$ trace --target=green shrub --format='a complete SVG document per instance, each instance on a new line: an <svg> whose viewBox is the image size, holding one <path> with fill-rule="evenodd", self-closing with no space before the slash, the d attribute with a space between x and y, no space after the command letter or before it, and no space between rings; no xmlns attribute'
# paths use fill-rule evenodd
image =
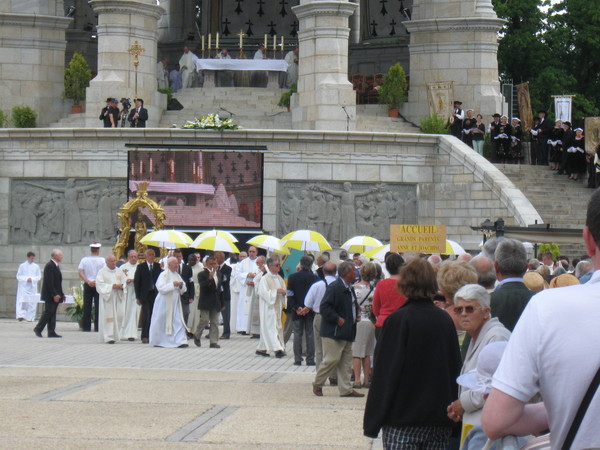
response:
<svg viewBox="0 0 600 450"><path fill-rule="evenodd" d="M4 111L0 110L0 128L3 128L8 122L8 120L6 114L5 115Z"/></svg>
<svg viewBox="0 0 600 450"><path fill-rule="evenodd" d="M383 81L378 90L378 98L380 103L388 105L388 109L398 109L402 103L406 102L406 96L408 85L405 71L399 63L396 63L391 66L386 75L384 76Z"/></svg>
<svg viewBox="0 0 600 450"><path fill-rule="evenodd" d="M540 254L546 252L550 252L552 255L554 260L555 260L561 255L560 250L558 245L554 243L546 243L540 245L538 250L538 254Z"/></svg>
<svg viewBox="0 0 600 450"><path fill-rule="evenodd" d="M69 64L69 67L65 69L64 88L63 97L73 100L74 105L79 105L86 99L86 89L89 85L91 78L91 72L85 59L81 54L75 52Z"/></svg>
<svg viewBox="0 0 600 450"><path fill-rule="evenodd" d="M428 116L424 117L420 120L420 127L423 132L427 134L449 134L449 127L445 118L440 116L436 113L433 113Z"/></svg>
<svg viewBox="0 0 600 450"><path fill-rule="evenodd" d="M37 114L31 107L27 106L16 106L12 108L12 119L13 125L17 128L34 128L38 125L36 124Z"/></svg>
<svg viewBox="0 0 600 450"><path fill-rule="evenodd" d="M167 95L167 104L169 105L171 102L173 98L173 92L171 88L159 88L158 91L159 92Z"/></svg>
<svg viewBox="0 0 600 450"><path fill-rule="evenodd" d="M291 100L291 96L295 93L297 92L297 85L298 84L294 83L290 86L290 90L283 93L280 98L278 105L279 106L289 108L290 106Z"/></svg>

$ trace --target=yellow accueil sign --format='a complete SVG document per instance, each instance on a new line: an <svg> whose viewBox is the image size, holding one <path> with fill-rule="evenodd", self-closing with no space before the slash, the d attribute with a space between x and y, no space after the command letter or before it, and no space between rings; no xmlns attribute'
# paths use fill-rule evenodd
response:
<svg viewBox="0 0 600 450"><path fill-rule="evenodd" d="M390 225L390 251L395 252L435 253L445 253L446 243L446 225L428 225L402 224L400 225Z"/></svg>

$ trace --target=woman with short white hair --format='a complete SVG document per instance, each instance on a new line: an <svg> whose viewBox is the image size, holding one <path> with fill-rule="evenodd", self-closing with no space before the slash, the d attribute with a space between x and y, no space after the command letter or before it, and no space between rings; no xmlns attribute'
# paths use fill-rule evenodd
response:
<svg viewBox="0 0 600 450"><path fill-rule="evenodd" d="M475 369L480 352L488 343L498 341L508 341L511 333L497 318L491 317L490 296L486 289L477 284L467 284L459 289L454 296L454 306L449 308L449 312L457 317L457 325L469 334L471 338L460 375ZM463 421L463 429L480 424L480 417L485 401L482 393L474 391L463 386L459 386L459 398L448 406L448 416L456 422Z"/></svg>

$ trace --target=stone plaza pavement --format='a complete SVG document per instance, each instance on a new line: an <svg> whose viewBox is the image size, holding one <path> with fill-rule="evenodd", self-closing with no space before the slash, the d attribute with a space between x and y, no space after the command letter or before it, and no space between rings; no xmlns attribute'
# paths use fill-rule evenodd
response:
<svg viewBox="0 0 600 450"><path fill-rule="evenodd" d="M3 318L0 322L0 438L3 448L105 449L110 448L207 448L232 449L256 447L267 448L381 448L381 441L368 439L362 435L362 421L365 399L340 398L336 387L324 387L324 397L313 396L311 385L315 367L294 366L290 341L287 350L288 356L280 359L255 356L257 340L238 335L221 342L221 349L208 349L208 340L203 339L203 346L180 349L158 348L136 342L119 342L113 346L101 343L97 333L79 333L77 323L59 322L56 329L63 339L37 338L32 331L34 324Z"/></svg>

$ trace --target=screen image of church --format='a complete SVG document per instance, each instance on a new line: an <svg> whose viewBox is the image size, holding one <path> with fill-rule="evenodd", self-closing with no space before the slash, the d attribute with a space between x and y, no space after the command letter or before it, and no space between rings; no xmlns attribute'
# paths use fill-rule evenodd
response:
<svg viewBox="0 0 600 450"><path fill-rule="evenodd" d="M181 228L223 228L262 229L262 188L263 174L262 163L263 157L261 153L245 151L233 152L185 151L130 151L128 157L129 199L133 198L140 182L149 182L147 190L150 197L164 209L167 217L164 225ZM152 221L152 215L144 210L144 215Z"/></svg>

